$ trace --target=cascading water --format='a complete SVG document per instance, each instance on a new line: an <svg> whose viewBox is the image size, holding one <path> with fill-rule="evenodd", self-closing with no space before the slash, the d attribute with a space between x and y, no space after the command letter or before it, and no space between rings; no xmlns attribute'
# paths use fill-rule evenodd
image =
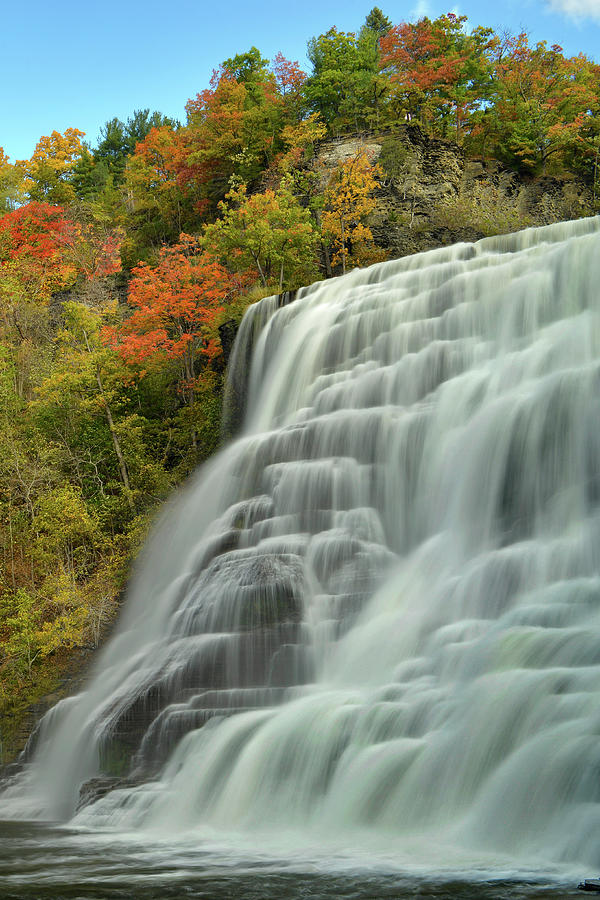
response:
<svg viewBox="0 0 600 900"><path fill-rule="evenodd" d="M496 854L504 859L600 862L600 219L587 219L420 254L311 286L286 306L272 297L251 308L241 328L232 365L232 390L247 408L242 435L207 465L169 511L147 549L117 635L104 652L86 692L60 705L42 724L33 760L0 800L3 815L73 817L82 783L104 771L117 788L76 814L76 824L175 831L196 828L277 835L292 828L295 843L340 833L422 854Z"/></svg>

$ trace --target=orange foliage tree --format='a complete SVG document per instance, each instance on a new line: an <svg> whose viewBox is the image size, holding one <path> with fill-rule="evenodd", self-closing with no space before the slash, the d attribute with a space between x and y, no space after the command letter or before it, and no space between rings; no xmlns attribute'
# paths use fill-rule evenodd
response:
<svg viewBox="0 0 600 900"><path fill-rule="evenodd" d="M128 364L141 365L153 359L176 359L181 365L180 389L189 406L193 406L198 376L203 364L215 358L220 351L216 324L225 302L236 289L236 281L221 264L201 249L196 238L183 233L176 245L162 248L157 265L141 263L134 268L129 287L128 300L134 311L119 328L106 329L105 339Z"/></svg>
<svg viewBox="0 0 600 900"><path fill-rule="evenodd" d="M75 231L75 226L65 216L62 208L42 203L30 203L0 217L0 341L5 347L14 371L14 384L16 392L20 398L28 396L31 390L33 376L36 370L38 349L49 340L49 318L48 309L51 296L58 291L70 287L76 279L76 267L70 262L65 240Z"/></svg>
<svg viewBox="0 0 600 900"><path fill-rule="evenodd" d="M177 182L185 152L181 136L167 125L156 128L152 128L147 136L136 145L135 151L127 166L127 184L133 195L133 200L136 206L143 204L163 210L168 208L170 217L175 221L181 222L181 193L178 189Z"/></svg>
<svg viewBox="0 0 600 900"><path fill-rule="evenodd" d="M180 182L201 199L206 198L210 201L221 199L227 191L232 174L245 183L255 177L273 160L275 135L280 131L281 100L277 93L273 76L267 76L251 84L238 80L227 69L214 73L211 88L202 91L186 104L188 119L187 133L188 151L185 164L181 171Z"/></svg>
<svg viewBox="0 0 600 900"><path fill-rule="evenodd" d="M490 52L496 43L492 30L478 27L469 35L463 30L468 17L449 13L432 21L425 17L414 23L405 23L392 27L380 40L381 68L389 76L396 108L396 114L407 119L416 119L426 126L436 126L444 132L452 125L458 137L470 113L485 99L491 83L492 67Z"/></svg>
<svg viewBox="0 0 600 900"><path fill-rule="evenodd" d="M534 48L530 47L525 33L506 37L496 63L496 87L493 104L485 111L483 121L487 129L495 137L497 154L512 164L531 172L543 171L550 157L563 154L575 148L585 153L584 139L589 133L597 130L600 113L600 67L582 55L566 59L559 44L548 48L545 42L538 43Z"/></svg>
<svg viewBox="0 0 600 900"><path fill-rule="evenodd" d="M273 60L272 68L278 92L282 98L287 111L294 122L301 121L303 109L307 105L303 93L303 88L308 75L300 68L298 61L290 61L279 51Z"/></svg>
<svg viewBox="0 0 600 900"><path fill-rule="evenodd" d="M200 92L186 104L188 122L183 131L186 144L185 163L180 170L179 181L187 192L210 203L220 200L233 185L232 179L238 184L252 182L269 165L282 147L281 130L285 124L296 120L301 103L304 74L296 63L288 61L279 53L271 72L257 49L253 47L247 52L225 61L213 74L210 87Z"/></svg>

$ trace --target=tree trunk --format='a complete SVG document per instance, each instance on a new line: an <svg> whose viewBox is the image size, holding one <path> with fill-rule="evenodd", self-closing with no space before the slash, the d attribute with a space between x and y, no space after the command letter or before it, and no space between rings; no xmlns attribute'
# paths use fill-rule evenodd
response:
<svg viewBox="0 0 600 900"><path fill-rule="evenodd" d="M197 453L197 433L193 421L193 411L195 403L194 390L194 377L195 379L194 367L193 350L191 346L194 342L190 342L190 350L185 353L183 358L184 376L186 380L187 400L187 404L190 410L191 418L191 438L193 451Z"/></svg>
<svg viewBox="0 0 600 900"><path fill-rule="evenodd" d="M332 278L332 272L329 248L326 243L322 242L321 246L325 263L326 274L327 278Z"/></svg>
<svg viewBox="0 0 600 900"><path fill-rule="evenodd" d="M12 522L12 507L9 501L9 510L8 514L9 532L10 548L11 570L11 578L13 589L17 588L16 587L15 569L14 552L14 540Z"/></svg>
<svg viewBox="0 0 600 900"><path fill-rule="evenodd" d="M131 511L135 514L135 506L133 502L126 463L122 452L118 435L115 428L111 410L104 394L103 388L99 373L96 371L96 379L102 398L107 420L119 466L120 474L125 488L127 501Z"/></svg>
<svg viewBox="0 0 600 900"><path fill-rule="evenodd" d="M125 488L127 502L132 513L136 512L131 493L131 490L126 463L122 451L118 435L115 428L113 416L103 388L99 371L96 367L95 377L102 400L108 425L119 467L121 478ZM88 353L92 353L87 334L84 330L84 336Z"/></svg>
<svg viewBox="0 0 600 900"><path fill-rule="evenodd" d="M253 257L257 266L259 272L263 287L267 287L267 281L260 262L259 257L253 254Z"/></svg>

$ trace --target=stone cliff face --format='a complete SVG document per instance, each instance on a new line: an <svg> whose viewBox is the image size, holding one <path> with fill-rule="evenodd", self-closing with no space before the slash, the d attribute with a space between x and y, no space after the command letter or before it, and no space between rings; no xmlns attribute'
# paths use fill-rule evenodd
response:
<svg viewBox="0 0 600 900"><path fill-rule="evenodd" d="M362 150L383 169L384 175L370 223L376 243L387 250L391 258L402 256L461 241L473 241L483 237L592 214L592 195L588 185L572 176L544 176L526 179L491 158L469 158L455 143L427 137L417 126L408 126L393 135L347 137L322 144L314 164L320 170L324 184L334 166Z"/></svg>

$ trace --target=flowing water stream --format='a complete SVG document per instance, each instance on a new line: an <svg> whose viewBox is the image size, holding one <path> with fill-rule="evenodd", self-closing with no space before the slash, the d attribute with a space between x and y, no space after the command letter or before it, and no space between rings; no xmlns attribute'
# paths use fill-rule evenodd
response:
<svg viewBox="0 0 600 900"><path fill-rule="evenodd" d="M244 412L241 435L206 465L171 505L145 552L117 634L101 655L86 692L57 706L40 725L32 760L0 797L0 818L6 819L3 846L23 860L40 892L16 897L139 896L147 897L154 876L162 886L156 897L566 897L573 880L600 868L600 220L592 218L419 254L305 288L294 298L268 298L251 309L242 325L231 365L229 409ZM44 865L54 846L61 846L48 892L42 893ZM25 888L0 852L0 876L17 891ZM74 860L82 860L83 872L71 882ZM106 893L88 894L99 877ZM69 823L66 831L44 823Z"/></svg>

